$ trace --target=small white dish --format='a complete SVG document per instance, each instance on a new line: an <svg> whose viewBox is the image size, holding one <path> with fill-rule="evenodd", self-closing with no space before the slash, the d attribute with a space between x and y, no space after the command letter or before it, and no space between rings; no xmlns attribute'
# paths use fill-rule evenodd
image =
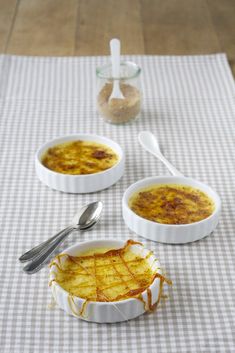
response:
<svg viewBox="0 0 235 353"><path fill-rule="evenodd" d="M111 323L124 321L132 319L142 314L146 311L144 303L138 299L134 298L131 298L124 300L112 302L88 302L81 316L82 305L86 301L81 298L73 296L71 301L71 295L66 291L54 280L58 269L56 265L52 265L50 269L50 274L49 279L53 296L56 302L59 306L62 309L67 313L83 320L101 323ZM101 247L117 249L123 247L127 243L123 240L96 240L92 241L89 241L77 244L63 251L65 253L74 256L78 256L80 254L92 249ZM135 244L130 247L131 251L138 253L139 256L146 257L150 252L150 255L147 260L152 268L157 273L162 274L159 262L153 254L141 244ZM156 277L149 288L152 295L152 304L156 303L158 299L160 286L160 279ZM142 294L144 302L148 304L148 300L147 289ZM63 257L59 259L63 264Z"/></svg>
<svg viewBox="0 0 235 353"><path fill-rule="evenodd" d="M150 177L139 181L131 185L125 192L122 201L122 207L123 217L126 224L131 230L142 237L163 243L178 244L193 242L202 238L210 234L217 226L221 209L221 203L219 195L215 191L205 184L194 179L181 176L161 176L157 177ZM128 204L130 197L142 188L157 184L175 184L186 185L197 188L207 194L215 202L215 208L213 213L209 217L198 222L187 224L162 224L145 219L139 216L131 210Z"/></svg>
<svg viewBox="0 0 235 353"><path fill-rule="evenodd" d="M124 172L125 162L125 158L124 153L119 144L108 138L93 134L76 134L56 138L46 143L37 150L35 157L35 167L38 178L45 184L51 188L57 190L68 193L87 193L96 192L107 188L116 183L122 176ZM58 144L76 140L94 141L106 145L114 150L119 157L119 161L112 167L104 171L92 174L82 175L73 175L58 173L47 168L42 164L41 159L43 155L47 150L49 148Z"/></svg>

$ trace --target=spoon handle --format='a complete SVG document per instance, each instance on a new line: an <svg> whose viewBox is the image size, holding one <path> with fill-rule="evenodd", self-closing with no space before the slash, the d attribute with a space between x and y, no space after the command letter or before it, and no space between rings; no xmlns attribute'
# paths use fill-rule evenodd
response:
<svg viewBox="0 0 235 353"><path fill-rule="evenodd" d="M47 247L54 242L57 238L59 236L65 231L63 230L61 231L47 240L34 247L30 250L23 254L19 259L19 261L23 263L24 262L30 261L34 259L40 255L46 247Z"/></svg>
<svg viewBox="0 0 235 353"><path fill-rule="evenodd" d="M111 60L112 62L112 76L115 78L119 78L120 72L120 41L117 39L115 38L110 41Z"/></svg>
<svg viewBox="0 0 235 353"><path fill-rule="evenodd" d="M114 98L119 99L124 99L124 97L120 89L119 81L120 75L120 40L119 40L115 38L110 41L111 60L112 64L113 89L110 97L110 100Z"/></svg>
<svg viewBox="0 0 235 353"><path fill-rule="evenodd" d="M34 260L26 265L23 269L27 274L32 274L38 272L44 265L53 253L58 247L68 236L71 232L75 229L74 226L70 226L66 228L61 232L60 231L60 235L57 234L57 238L50 246L46 247L46 248L45 252L41 252Z"/></svg>
<svg viewBox="0 0 235 353"><path fill-rule="evenodd" d="M154 154L160 161L164 162L163 163L171 173L172 175L177 176L181 176L179 177L185 176L173 166L161 153L156 153Z"/></svg>

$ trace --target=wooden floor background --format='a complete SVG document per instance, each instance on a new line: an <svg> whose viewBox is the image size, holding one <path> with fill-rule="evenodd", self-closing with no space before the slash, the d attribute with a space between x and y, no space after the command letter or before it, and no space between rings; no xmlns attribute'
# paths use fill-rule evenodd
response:
<svg viewBox="0 0 235 353"><path fill-rule="evenodd" d="M127 54L147 54L164 55L203 54L221 52L227 53L233 73L235 74L235 0L0 0L0 53L6 53L24 55L66 56L73 55L105 55L109 53L109 40L113 37L119 37L122 42L122 53Z"/></svg>

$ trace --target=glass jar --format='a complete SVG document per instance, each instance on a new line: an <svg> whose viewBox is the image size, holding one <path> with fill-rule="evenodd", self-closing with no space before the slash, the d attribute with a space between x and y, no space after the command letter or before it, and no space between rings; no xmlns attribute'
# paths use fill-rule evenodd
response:
<svg viewBox="0 0 235 353"><path fill-rule="evenodd" d="M139 116L141 107L142 96L140 84L140 76L141 70L135 63L127 61L128 62L122 62L120 66L120 78L112 77L112 69L111 64L96 69L97 83L97 108L100 115L105 121L114 124L123 124L135 120ZM110 99L114 80L118 80L120 89L125 99L115 98Z"/></svg>

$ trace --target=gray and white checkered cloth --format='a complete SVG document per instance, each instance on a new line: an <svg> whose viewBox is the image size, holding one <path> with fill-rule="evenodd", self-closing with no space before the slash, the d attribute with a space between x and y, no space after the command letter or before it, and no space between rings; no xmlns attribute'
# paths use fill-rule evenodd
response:
<svg viewBox="0 0 235 353"><path fill-rule="evenodd" d="M140 119L131 125L115 126L104 123L96 112L95 103L96 83L95 70L97 66L107 62L108 57L53 58L0 56L0 140L1 144L0 157L0 203L1 225L0 248L0 353L123 352L235 352L234 253L235 223L234 218L234 192L235 160L234 156L235 128L234 83L225 54L213 55L184 57L130 56L142 69L143 107ZM105 208L101 223L90 232L81 234L75 233L68 239L67 246L79 241L98 238L133 238L142 241L154 251L173 282L173 287L164 291L168 294L168 300L162 300L157 312L143 315L133 321L116 324L102 324L88 323L69 316L57 308L49 309L51 295L47 285L48 273L46 269L32 276L28 276L23 273L17 259L23 252L46 239L68 224L72 216L80 206L96 199L104 200ZM217 190L223 200L223 210L219 225L214 233L203 240L187 245L165 245L152 242L131 234L123 222L121 214L121 200L124 190L132 183L144 177L168 173L164 166L141 148L137 141L137 133L143 129L150 130L158 136L164 154L183 173L207 183ZM110 137L120 143L126 152L127 160L125 175L116 185L102 192L84 195L66 194L51 190L38 181L34 169L34 153L41 144L57 136L78 132L92 132Z"/></svg>

